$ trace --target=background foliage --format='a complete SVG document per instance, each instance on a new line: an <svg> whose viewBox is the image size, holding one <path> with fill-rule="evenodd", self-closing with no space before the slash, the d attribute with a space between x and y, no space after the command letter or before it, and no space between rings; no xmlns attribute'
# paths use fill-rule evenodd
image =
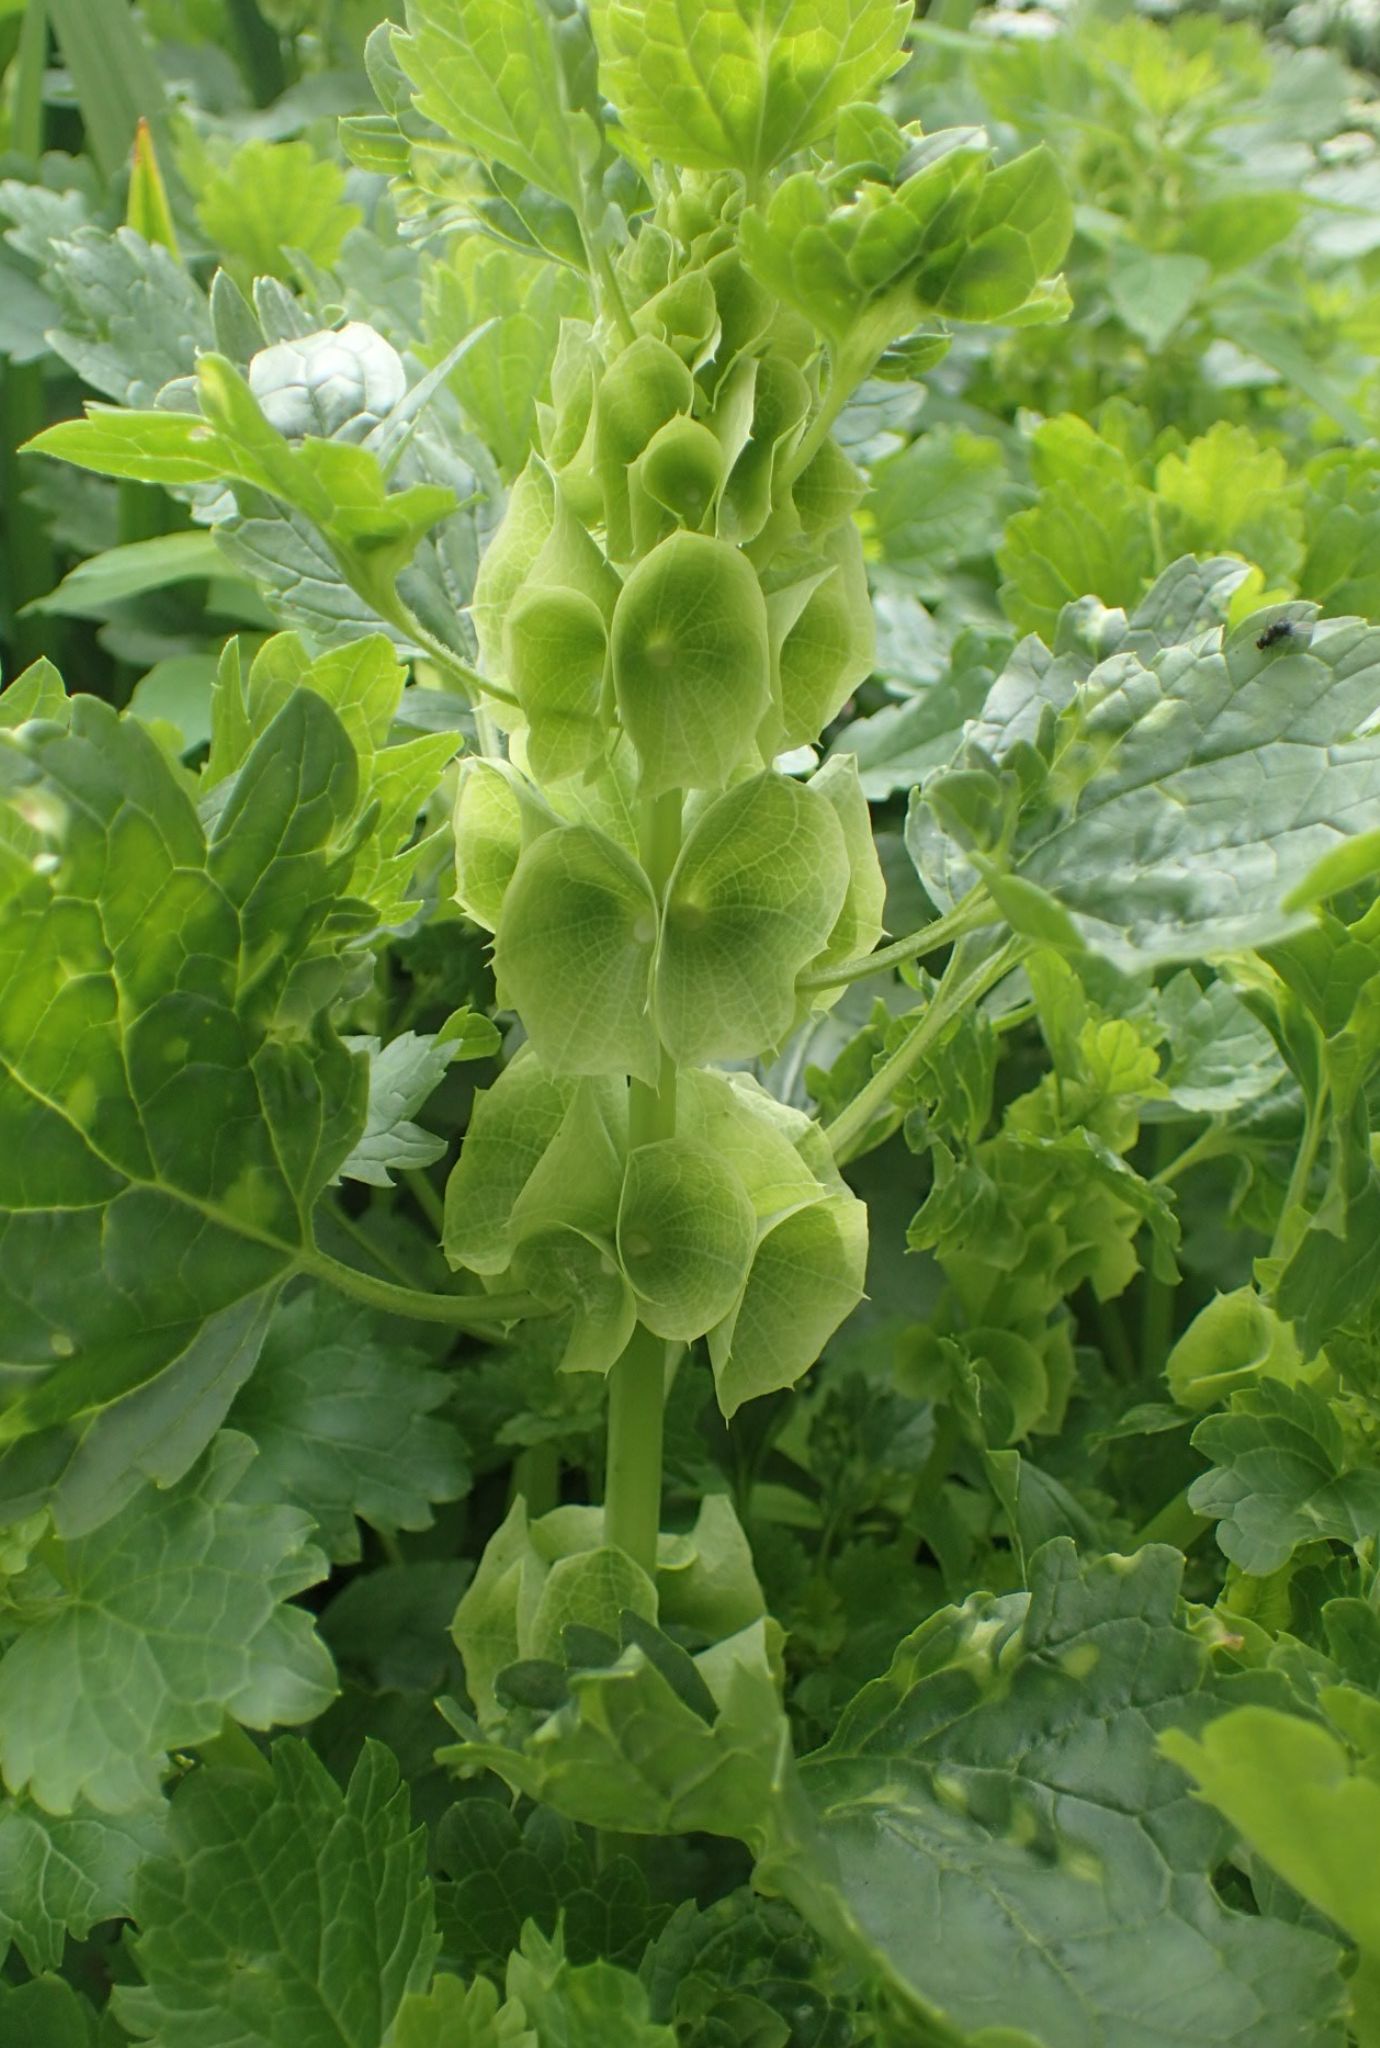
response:
<svg viewBox="0 0 1380 2048"><path fill-rule="evenodd" d="M1380 2041L1380 1929L1371 1903L1379 1679L1375 872L1380 598L1380 31L1362 0L992 8L935 0L880 97L896 122L986 127L1001 160L1047 145L1073 199L1066 320L955 325L947 352L893 346L839 417L879 630L818 757L856 756L898 938L938 918L932 944L848 987L754 1070L780 1104L819 1112L870 1218L867 1295L798 1390L791 1365L739 1407L696 1348L673 1384L653 1614L633 1577L590 1607L569 1565L592 1546L606 1458L598 1380L560 1369L568 1333L532 1319L500 1338L437 1247L475 1229L449 1174L517 1035L496 997L483 902L452 899L453 756L482 739L464 685L488 654L480 560L532 446L583 374L559 335L593 310L571 223L596 164L608 219L577 222L589 248L636 193L637 166L573 124L568 152L529 95L495 152L512 176L474 175L492 54L446 43L443 8L413 8L411 82L359 0L32 0L0 10L6 96L0 258L1 718L41 762L6 781L3 886L44 847L39 786L77 790L102 938L156 994L179 947L196 965L200 1042L237 1050L171 1094L188 1014L84 1009L90 931L7 922L5 1060L40 1094L80 1040L118 1144L150 1116L165 1134L163 1206L114 1173L98 1243L87 1187L42 1255L14 1224L0 1290L8 1343L43 1315L97 1378L6 1363L0 1525L0 2036L43 2047L156 2043L842 2048L871 2041L1009 2047ZM89 469L26 448L93 398L124 410ZM758 265L817 314L784 210L768 213ZM609 91L653 123L662 99L632 40ZM8 1172L61 1179L69 1162L7 1124ZM332 378L305 373L300 344L327 327L355 337ZM43 974L68 1036L35 1033L23 1004ZM95 1286L113 1231L124 1262L118 1314ZM60 733L53 663L89 699ZM577 82L579 9L548 9ZM389 1313L390 1289L442 1302L433 1321ZM691 165L745 140L695 129ZM91 454L93 429L59 428L50 451ZM369 1276L372 1304L336 1291L339 1265ZM976 935L943 921L987 890Z"/></svg>

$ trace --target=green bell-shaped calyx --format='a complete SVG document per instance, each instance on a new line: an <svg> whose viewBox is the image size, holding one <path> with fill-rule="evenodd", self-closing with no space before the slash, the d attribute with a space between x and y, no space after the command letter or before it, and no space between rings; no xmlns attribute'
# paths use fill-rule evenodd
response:
<svg viewBox="0 0 1380 2048"><path fill-rule="evenodd" d="M552 1071L571 1074L630 1074L654 1083L659 1051L649 1004L649 983L657 931L657 905L642 869L613 841L587 825L564 825L544 834L524 850L509 883L495 945L495 968L502 1000L520 1012L534 1046Z"/></svg>
<svg viewBox="0 0 1380 2048"><path fill-rule="evenodd" d="M666 539L630 573L619 597L612 628L613 677L620 718L639 755L644 795L658 795L672 788L718 788L751 751L755 734L770 701L770 652L766 607L757 577L745 557L725 541L681 531Z"/></svg>
<svg viewBox="0 0 1380 2048"><path fill-rule="evenodd" d="M825 949L850 887L848 853L838 816L827 797L771 771L733 788L706 808L689 834L669 885L656 978L656 1017L662 1040L673 1057L684 1064L754 1056L781 1043L796 1016L796 977Z"/></svg>
<svg viewBox="0 0 1380 2048"><path fill-rule="evenodd" d="M607 651L607 628L596 603L576 589L553 587L523 589L511 607L504 632L507 676L529 722L526 746L529 769L538 780L560 780L583 770L599 757L605 742L599 714Z"/></svg>
<svg viewBox="0 0 1380 2048"><path fill-rule="evenodd" d="M686 1342L703 1334L726 1315L742 1292L757 1239L753 1204L736 1168L698 1140L676 1137L638 1147L629 1155L619 1211L618 1240L621 1263L637 1295L639 1317L657 1336Z"/></svg>
<svg viewBox="0 0 1380 2048"><path fill-rule="evenodd" d="M456 870L456 900L473 920L493 932L498 926L506 894L524 848L559 821L519 770L507 762L475 758L463 762L459 773L453 821Z"/></svg>

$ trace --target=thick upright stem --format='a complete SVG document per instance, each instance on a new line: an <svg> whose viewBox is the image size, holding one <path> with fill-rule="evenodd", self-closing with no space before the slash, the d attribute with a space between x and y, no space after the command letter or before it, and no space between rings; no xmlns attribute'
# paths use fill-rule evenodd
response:
<svg viewBox="0 0 1380 2048"><path fill-rule="evenodd" d="M610 1373L608 1440L605 1497L606 1542L621 1548L651 1575L655 1568L661 1504L663 1424L668 1357L667 1342L639 1324ZM660 904L679 850L681 827L681 792L677 790L643 803L639 833L642 861ZM664 1052L657 1087L635 1080L630 1085L629 1140L632 1148L674 1136L676 1125L676 1066Z"/></svg>
<svg viewBox="0 0 1380 2048"><path fill-rule="evenodd" d="M640 1324L610 1373L605 1512L605 1541L623 1550L651 1576L655 1569L660 1518L666 1358L666 1343Z"/></svg>

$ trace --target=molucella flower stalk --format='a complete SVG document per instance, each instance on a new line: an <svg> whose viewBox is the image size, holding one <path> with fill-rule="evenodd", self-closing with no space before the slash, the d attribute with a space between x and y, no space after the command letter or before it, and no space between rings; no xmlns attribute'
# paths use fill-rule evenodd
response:
<svg viewBox="0 0 1380 2048"><path fill-rule="evenodd" d="M884 888L854 763L842 758L802 780L775 763L817 737L872 666L872 622L855 511L864 481L830 438L806 443L820 406L816 336L750 276L736 251L734 179L683 193L643 230L623 268L627 325L566 322L541 435L483 563L473 605L483 672L499 684L492 711L508 733L508 759L474 758L462 767L455 822L459 901L492 934L500 1000L518 1011L530 1041L480 1102L446 1201L446 1251L505 1292L518 1285L569 1318L565 1366L612 1373L608 1534L650 1569L658 1523L660 1401L673 1349L705 1338L723 1410L796 1380L862 1294L866 1212L842 1182L818 1127L738 1073L712 1066L767 1056L836 991L799 992L801 977L870 950L880 936Z"/></svg>

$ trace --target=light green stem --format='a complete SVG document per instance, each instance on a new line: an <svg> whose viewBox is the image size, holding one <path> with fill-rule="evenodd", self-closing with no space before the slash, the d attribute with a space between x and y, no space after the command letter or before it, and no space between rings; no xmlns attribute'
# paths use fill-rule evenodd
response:
<svg viewBox="0 0 1380 2048"><path fill-rule="evenodd" d="M605 1502L605 1539L610 1546L620 1548L650 1575L654 1575L660 1519L665 1386L666 1344L640 1323L610 1373L608 1439Z"/></svg>
<svg viewBox="0 0 1380 2048"><path fill-rule="evenodd" d="M978 890L921 930L869 954L799 977L797 988L808 991L842 986L932 954L966 934L998 921L998 912L985 900L985 892Z"/></svg>
<svg viewBox="0 0 1380 2048"><path fill-rule="evenodd" d="M346 1265L315 1247L298 1253L297 1268L301 1271L378 1310L406 1318L486 1333L508 1322L550 1314L548 1306L530 1295L456 1295L426 1292L382 1280Z"/></svg>
<svg viewBox="0 0 1380 2048"><path fill-rule="evenodd" d="M1013 937L998 951L965 973L962 955L957 951L937 992L908 1035L824 1132L840 1166L852 1158L859 1142L899 1088L963 1010L976 1004L1011 971L1029 949L1029 942Z"/></svg>
<svg viewBox="0 0 1380 2048"><path fill-rule="evenodd" d="M655 1569L660 1522L664 1412L668 1358L667 1342L639 1324L610 1372L607 1464L605 1491L605 1535L608 1543L624 1551L651 1576ZM681 793L677 790L643 803L639 831L641 858L659 903L663 900L679 848L681 829ZM629 1101L629 1143L634 1147L674 1136L676 1125L676 1064L663 1053L658 1086L632 1080Z"/></svg>
<svg viewBox="0 0 1380 2048"><path fill-rule="evenodd" d="M1133 1538L1133 1547L1138 1548L1153 1543L1167 1543L1187 1553L1212 1525L1210 1519L1197 1514L1188 1504L1186 1488L1156 1513Z"/></svg>
<svg viewBox="0 0 1380 2048"><path fill-rule="evenodd" d="M1271 1260L1281 1260L1291 1255L1301 1234L1295 1217L1305 1206L1309 1184L1324 1134L1325 1093L1320 1095L1307 1111L1303 1134L1279 1217L1270 1252Z"/></svg>

